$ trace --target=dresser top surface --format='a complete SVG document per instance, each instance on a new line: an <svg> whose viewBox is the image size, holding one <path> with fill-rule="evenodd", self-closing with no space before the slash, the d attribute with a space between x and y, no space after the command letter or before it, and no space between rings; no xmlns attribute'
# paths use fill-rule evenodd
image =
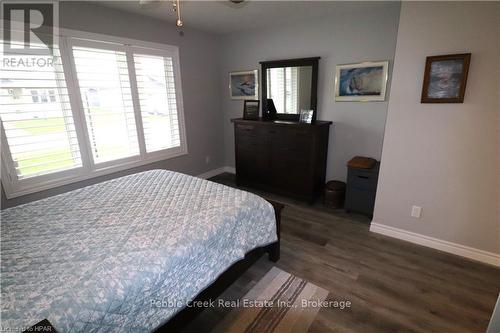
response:
<svg viewBox="0 0 500 333"><path fill-rule="evenodd" d="M260 118L257 120L248 120L241 118L235 118L230 120L232 121L230 122L236 123L255 124L272 125L295 126L328 126L334 123L331 121L327 121L317 120L314 122L310 124L304 123L300 123L296 121L275 120L271 121L263 120L264 119Z"/></svg>

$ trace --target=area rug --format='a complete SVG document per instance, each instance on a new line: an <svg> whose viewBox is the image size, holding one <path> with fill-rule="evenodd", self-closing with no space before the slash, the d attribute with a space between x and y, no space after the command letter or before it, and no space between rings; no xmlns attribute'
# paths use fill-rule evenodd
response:
<svg viewBox="0 0 500 333"><path fill-rule="evenodd" d="M299 333L306 333L320 308L319 304L326 299L328 294L326 290L277 268L273 267L243 298L239 300L237 305L215 328L212 332L223 333Z"/></svg>

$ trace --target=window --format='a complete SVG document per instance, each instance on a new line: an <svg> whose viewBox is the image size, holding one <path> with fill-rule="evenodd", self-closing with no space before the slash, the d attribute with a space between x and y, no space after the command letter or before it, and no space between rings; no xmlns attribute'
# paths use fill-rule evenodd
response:
<svg viewBox="0 0 500 333"><path fill-rule="evenodd" d="M36 90L31 90L31 95L33 104L34 103L38 103L40 101L38 95L38 91ZM22 87L21 89L23 89Z"/></svg>
<svg viewBox="0 0 500 333"><path fill-rule="evenodd" d="M0 69L0 101L1 109L0 114L4 131L10 154L9 158L12 168L11 172L19 179L23 179L74 168L80 167L82 163L72 115L69 103L68 94L60 56L57 49L52 66L33 67L28 70L22 67L6 67L3 63ZM60 102L48 103L45 88L52 88L53 93L57 90L60 97ZM18 91L17 97L8 91ZM13 58L21 58L17 55ZM42 91L41 97L38 91Z"/></svg>
<svg viewBox="0 0 500 333"><path fill-rule="evenodd" d="M56 94L54 90L50 89L48 90L40 89L38 90L32 90L30 91L31 97L33 103L55 103L56 101ZM13 97L16 99L19 99L19 96L14 95ZM23 90L23 88L19 88L17 89Z"/></svg>
<svg viewBox="0 0 500 333"><path fill-rule="evenodd" d="M85 119L92 152L95 163L99 163L131 156L139 155L139 147L127 63L126 54L122 51L80 47L73 47L73 54L83 107L85 115Z"/></svg>
<svg viewBox="0 0 500 333"><path fill-rule="evenodd" d="M151 56L140 54L134 54L134 59L141 112L146 148L147 153L168 148L177 147L180 145L179 125L177 113L176 91L175 86L172 58L168 57Z"/></svg>
<svg viewBox="0 0 500 333"><path fill-rule="evenodd" d="M56 52L53 64L40 67L6 66L4 62L0 68L0 110L2 142L2 170L9 176L1 178L8 198L13 197L177 156L188 153L184 129L178 51L176 47L129 40L116 41L114 37L75 33L79 36L60 38L61 43Z"/></svg>
<svg viewBox="0 0 500 333"><path fill-rule="evenodd" d="M50 90L48 91L49 93L50 102L54 103L55 101L56 103L56 98L54 90Z"/></svg>
<svg viewBox="0 0 500 333"><path fill-rule="evenodd" d="M41 94L40 99L42 103L48 103L48 99L47 94L45 90L43 90Z"/></svg>

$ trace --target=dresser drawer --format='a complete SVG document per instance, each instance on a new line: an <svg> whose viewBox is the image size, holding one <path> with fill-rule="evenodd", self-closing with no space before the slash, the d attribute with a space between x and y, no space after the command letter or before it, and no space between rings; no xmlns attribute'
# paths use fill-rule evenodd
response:
<svg viewBox="0 0 500 333"><path fill-rule="evenodd" d="M309 130L303 129L289 129L287 128L286 130L282 132L282 135L283 139L287 140L296 141L307 141L311 139L312 138L312 134Z"/></svg>
<svg viewBox="0 0 500 333"><path fill-rule="evenodd" d="M269 132L270 143L271 141L275 147L280 147L282 151L288 151L294 153L303 154L311 150L311 146L313 145L313 134L307 130L293 129L284 128Z"/></svg>
<svg viewBox="0 0 500 333"><path fill-rule="evenodd" d="M271 180L274 185L286 191L293 192L306 192L312 190L312 173L311 173L309 161L303 158L301 159L284 156L285 155L280 156L272 155L270 165L273 171L273 176Z"/></svg>
<svg viewBox="0 0 500 333"><path fill-rule="evenodd" d="M249 124L250 125L244 124L236 124L235 127L235 136L238 137L246 137L250 136L252 137L261 136L265 133L261 126L257 126Z"/></svg>
<svg viewBox="0 0 500 333"><path fill-rule="evenodd" d="M236 137L236 144L240 147L238 148L247 149L262 148L266 143L266 139L258 135L240 135Z"/></svg>

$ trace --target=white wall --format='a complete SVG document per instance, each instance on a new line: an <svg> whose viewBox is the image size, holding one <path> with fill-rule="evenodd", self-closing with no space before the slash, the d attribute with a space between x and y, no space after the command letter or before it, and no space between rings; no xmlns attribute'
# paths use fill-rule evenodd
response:
<svg viewBox="0 0 500 333"><path fill-rule="evenodd" d="M500 253L500 64L500 3L461 3L403 2L401 11L391 92L374 217L375 223L494 253ZM420 99L426 56L470 52L472 56L464 104L421 104ZM409 216L412 205L423 206L422 219L414 219Z"/></svg>
<svg viewBox="0 0 500 333"><path fill-rule="evenodd" d="M260 69L259 61L320 56L318 87L318 119L335 121L335 127L331 128L328 154L327 179L337 179L344 180L346 176L346 162L356 155L366 155L380 160L387 108L387 102L372 102L368 103L350 102L333 102L335 65L365 61L390 60L391 67L394 54L400 5L399 2L381 2L368 7L364 4L355 2L345 3L331 2L335 7L331 16L303 22L296 22L276 27L250 30L225 36L222 40L223 45L221 67L221 95L224 123L225 165L234 166L234 129L230 119L241 117L243 112L243 102L229 100L228 83L229 72L252 69Z"/></svg>

